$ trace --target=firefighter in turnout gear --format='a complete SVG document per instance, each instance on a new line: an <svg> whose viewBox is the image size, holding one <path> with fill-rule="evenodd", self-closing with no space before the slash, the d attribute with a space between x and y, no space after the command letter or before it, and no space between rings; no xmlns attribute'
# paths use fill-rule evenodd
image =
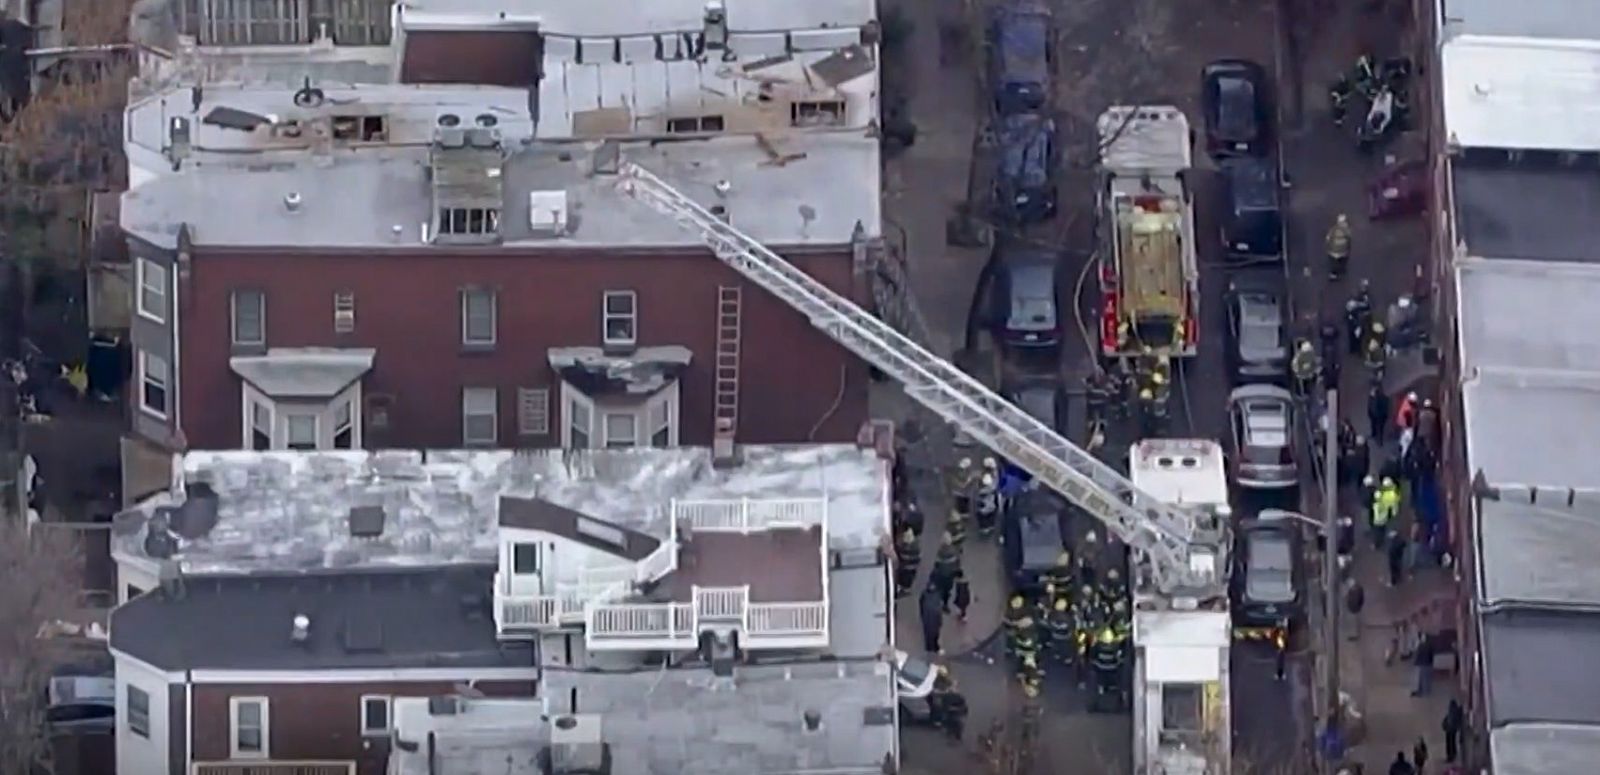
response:
<svg viewBox="0 0 1600 775"><path fill-rule="evenodd" d="M1126 639L1109 626L1104 626L1097 631L1089 651L1089 661L1095 684L1094 699L1098 707L1103 698L1112 697L1120 708L1122 697L1122 675L1126 657Z"/></svg>
<svg viewBox="0 0 1600 775"><path fill-rule="evenodd" d="M1015 644L1010 654L1016 664L1021 664L1028 660L1037 660L1039 652L1038 622L1029 614L1024 617L1016 638Z"/></svg>
<svg viewBox="0 0 1600 775"><path fill-rule="evenodd" d="M895 580L897 596L903 596L908 593L915 579L921 559L920 541L916 532L909 527L900 531L895 543L896 565Z"/></svg>
<svg viewBox="0 0 1600 775"><path fill-rule="evenodd" d="M1319 375L1320 367L1315 349L1310 341L1301 340L1291 361L1291 371L1297 385L1303 393L1309 393L1314 386Z"/></svg>
<svg viewBox="0 0 1600 775"><path fill-rule="evenodd" d="M1326 249L1329 262L1329 279L1338 279L1343 275L1347 267L1351 251L1351 232L1347 216L1341 213L1337 215L1334 223L1327 233L1326 238Z"/></svg>
<svg viewBox="0 0 1600 775"><path fill-rule="evenodd" d="M1000 500L997 477L992 473L985 472L981 477L974 496L974 505L979 533L986 537L993 534L997 525L1000 508Z"/></svg>
<svg viewBox="0 0 1600 775"><path fill-rule="evenodd" d="M947 520L946 533L959 552L964 546L968 531L968 515L959 509L952 509Z"/></svg>
<svg viewBox="0 0 1600 775"><path fill-rule="evenodd" d="M970 495L978 479L979 473L975 468L972 459L968 457L961 457L954 469L950 470L947 477L946 486L951 498L955 510L966 512L971 511Z"/></svg>
<svg viewBox="0 0 1600 775"><path fill-rule="evenodd" d="M1071 605L1064 594L1056 598L1045 620L1045 626L1049 636L1049 646L1052 653L1058 661L1064 664L1070 664L1075 660L1077 648L1076 639L1076 624Z"/></svg>
<svg viewBox="0 0 1600 775"><path fill-rule="evenodd" d="M1353 92L1353 88L1348 76L1341 73L1329 87L1329 94L1330 112L1333 123L1337 126L1342 126L1348 111L1348 103Z"/></svg>
<svg viewBox="0 0 1600 775"><path fill-rule="evenodd" d="M1380 322L1374 322L1370 325L1362 351L1364 364L1370 371L1375 373L1380 372L1386 362L1387 354L1387 346L1386 342L1387 332L1385 325Z"/></svg>
<svg viewBox="0 0 1600 775"><path fill-rule="evenodd" d="M961 569L961 556L959 548L955 545L951 534L947 531L938 550L928 583L937 589L943 602L948 605L956 577Z"/></svg>
<svg viewBox="0 0 1600 775"><path fill-rule="evenodd" d="M1105 371L1097 368L1085 378L1085 394L1088 413L1090 420L1102 419L1108 416L1108 408L1116 399L1111 378Z"/></svg>
<svg viewBox="0 0 1600 775"><path fill-rule="evenodd" d="M1076 574L1072 554L1064 549L1058 556L1054 565L1046 574L1046 581L1064 595L1072 588Z"/></svg>
<svg viewBox="0 0 1600 775"><path fill-rule="evenodd" d="M1009 599L1003 619L1003 627L1006 638L1006 649L1008 654L1015 654L1023 631L1027 627L1031 626L1031 619L1026 600L1022 595L1014 595Z"/></svg>
<svg viewBox="0 0 1600 775"><path fill-rule="evenodd" d="M1093 564L1101 549L1096 532L1091 530L1085 533L1077 558L1078 574L1079 583L1088 586L1095 584L1096 578L1096 572Z"/></svg>

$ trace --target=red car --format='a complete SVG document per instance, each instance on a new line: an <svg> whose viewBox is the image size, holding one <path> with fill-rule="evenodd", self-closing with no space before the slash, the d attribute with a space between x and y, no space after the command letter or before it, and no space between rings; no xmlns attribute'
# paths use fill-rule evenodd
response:
<svg viewBox="0 0 1600 775"><path fill-rule="evenodd" d="M1430 173L1428 163L1421 161L1408 161L1387 170L1369 187L1369 219L1376 220L1420 215L1426 210L1428 197Z"/></svg>

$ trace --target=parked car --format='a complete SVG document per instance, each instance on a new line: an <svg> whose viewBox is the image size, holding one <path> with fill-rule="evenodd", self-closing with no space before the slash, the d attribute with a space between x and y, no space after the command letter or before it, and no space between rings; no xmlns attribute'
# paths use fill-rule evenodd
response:
<svg viewBox="0 0 1600 775"><path fill-rule="evenodd" d="M1063 324L1058 289L1059 257L1051 250L1021 243L1002 242L996 248L994 277L991 286L990 315L996 339L1007 346L1026 348L1050 348L1060 345Z"/></svg>
<svg viewBox="0 0 1600 775"><path fill-rule="evenodd" d="M1244 288L1230 287L1226 301L1228 346L1226 352L1230 373L1236 383L1264 382L1273 383L1286 381L1288 377L1290 356L1282 296L1278 291L1264 288Z"/></svg>
<svg viewBox="0 0 1600 775"><path fill-rule="evenodd" d="M1063 430L1065 396L1060 384L1055 378L1047 376L1031 376L1018 379L1004 386L1002 392L1009 401L1050 428L1059 432Z"/></svg>
<svg viewBox="0 0 1600 775"><path fill-rule="evenodd" d="M1254 384L1238 387L1229 395L1228 406L1231 436L1230 461L1234 480L1241 487L1252 489L1284 489L1297 487L1299 480L1295 440L1295 403L1293 395L1287 390L1275 385Z"/></svg>
<svg viewBox="0 0 1600 775"><path fill-rule="evenodd" d="M1279 172L1275 161L1267 157L1237 157L1223 160L1220 165L1227 206L1221 227L1222 241L1227 255L1246 257L1277 257L1282 255L1283 221L1281 209Z"/></svg>
<svg viewBox="0 0 1600 775"><path fill-rule="evenodd" d="M1001 122L998 137L997 167L994 182L994 197L998 217L1004 221L1024 226L1053 218L1057 209L1056 156L1056 126L1054 120L1038 114L1022 114L1005 117Z"/></svg>
<svg viewBox="0 0 1600 775"><path fill-rule="evenodd" d="M1242 627L1287 627L1301 616L1303 610L1301 569L1298 559L1301 555L1301 539L1298 526L1288 519L1275 517L1273 510L1266 510L1257 518L1242 521L1238 535L1238 546L1234 557L1238 566L1232 576L1236 601L1234 608L1235 625Z"/></svg>
<svg viewBox="0 0 1600 775"><path fill-rule="evenodd" d="M1227 59L1207 64L1202 73L1202 101L1206 124L1206 149L1212 156L1251 155L1265 155L1270 139L1271 111L1267 94L1267 81L1264 70L1259 64L1243 60Z"/></svg>
<svg viewBox="0 0 1600 775"><path fill-rule="evenodd" d="M1043 110L1049 103L1052 86L1052 74L1055 56L1053 22L1050 12L1043 5L1000 5L991 15L987 36L989 83L996 114L1002 116Z"/></svg>
<svg viewBox="0 0 1600 775"><path fill-rule="evenodd" d="M1068 504L1052 491L1044 489L1028 489L1015 496L1003 516L1002 533L1003 560L1014 589L1023 590L1032 589L1040 585L1044 576L1055 566L1060 555L1066 547L1066 524L1068 517Z"/></svg>

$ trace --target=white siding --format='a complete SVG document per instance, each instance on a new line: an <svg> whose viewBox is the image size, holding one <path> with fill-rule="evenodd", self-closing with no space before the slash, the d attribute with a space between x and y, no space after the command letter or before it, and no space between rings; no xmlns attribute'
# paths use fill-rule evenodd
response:
<svg viewBox="0 0 1600 775"><path fill-rule="evenodd" d="M169 687L165 674L144 663L115 654L117 720L115 732L117 771L123 773L163 775L169 771L170 710L168 703ZM130 732L127 716L128 688L131 684L143 690L149 697L149 738Z"/></svg>

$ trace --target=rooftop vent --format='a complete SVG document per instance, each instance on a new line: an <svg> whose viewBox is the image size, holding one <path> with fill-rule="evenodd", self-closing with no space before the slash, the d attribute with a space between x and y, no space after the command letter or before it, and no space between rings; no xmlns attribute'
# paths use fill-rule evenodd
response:
<svg viewBox="0 0 1600 775"><path fill-rule="evenodd" d="M172 558L179 549L177 538L172 534L170 527L173 517L178 510L178 507L164 506L154 510L147 524L143 547L145 555L153 559L163 560Z"/></svg>
<svg viewBox="0 0 1600 775"><path fill-rule="evenodd" d="M434 138L436 146L440 148L451 149L463 148L467 146L466 130L458 127L454 124L447 125L441 124L440 128L436 129ZM460 119L456 119L457 125Z"/></svg>
<svg viewBox="0 0 1600 775"><path fill-rule="evenodd" d="M479 127L465 129L466 143L473 148L486 149L498 148L501 144L501 138L498 131L481 124Z"/></svg>
<svg viewBox="0 0 1600 775"><path fill-rule="evenodd" d="M306 643L309 639L309 630L311 623L309 616L302 614L297 614L292 618L291 640L296 643Z"/></svg>
<svg viewBox="0 0 1600 775"><path fill-rule="evenodd" d="M498 119L494 114L485 113L475 116L475 122L478 127L487 128L492 128L498 126Z"/></svg>
<svg viewBox="0 0 1600 775"><path fill-rule="evenodd" d="M461 119L458 115L446 113L437 117L437 126L447 128L459 127L461 123Z"/></svg>
<svg viewBox="0 0 1600 775"><path fill-rule="evenodd" d="M385 512L382 506L372 505L358 506L350 508L348 518L350 536L358 538L376 538L381 536L384 530L385 522Z"/></svg>
<svg viewBox="0 0 1600 775"><path fill-rule="evenodd" d="M303 202L302 195L298 192L290 192L284 196L283 202L286 210L290 212L295 212L299 211Z"/></svg>
<svg viewBox="0 0 1600 775"><path fill-rule="evenodd" d="M714 185L714 190L717 195L722 198L726 198L732 191L732 184L730 180L723 179L717 181Z"/></svg>
<svg viewBox="0 0 1600 775"><path fill-rule="evenodd" d="M560 236L567 233L569 218L569 204L568 193L564 190L548 190L529 192L529 226L535 235L550 236Z"/></svg>
<svg viewBox="0 0 1600 775"><path fill-rule="evenodd" d="M593 714L559 716L551 725L549 743L539 754L541 770L552 775L609 775L612 769L609 745L603 739L601 717Z"/></svg>
<svg viewBox="0 0 1600 775"><path fill-rule="evenodd" d="M820 712L813 709L809 709L803 712L802 718L804 726L806 732L813 733L820 731L822 724L822 718Z"/></svg>
<svg viewBox="0 0 1600 775"><path fill-rule="evenodd" d="M727 50L729 35L729 29L724 2L720 0L710 0L704 6L703 46L706 51L723 51Z"/></svg>

